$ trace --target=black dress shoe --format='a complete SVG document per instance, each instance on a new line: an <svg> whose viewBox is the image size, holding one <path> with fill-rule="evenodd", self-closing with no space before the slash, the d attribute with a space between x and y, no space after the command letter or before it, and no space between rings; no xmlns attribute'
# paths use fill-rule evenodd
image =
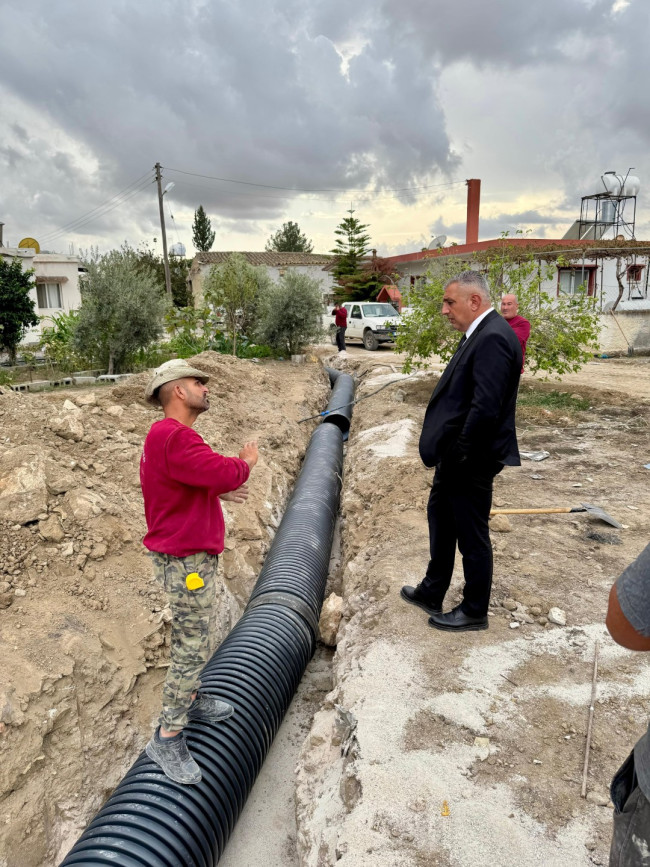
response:
<svg viewBox="0 0 650 867"><path fill-rule="evenodd" d="M407 586L403 586L399 594L404 600L421 608L431 615L443 613L441 605L437 605L422 593L420 583L417 587Z"/></svg>
<svg viewBox="0 0 650 867"><path fill-rule="evenodd" d="M487 616L477 618L466 615L458 605L457 607L446 613L436 613L431 616L428 621L429 625L440 630L453 631L474 631L488 629L488 620Z"/></svg>

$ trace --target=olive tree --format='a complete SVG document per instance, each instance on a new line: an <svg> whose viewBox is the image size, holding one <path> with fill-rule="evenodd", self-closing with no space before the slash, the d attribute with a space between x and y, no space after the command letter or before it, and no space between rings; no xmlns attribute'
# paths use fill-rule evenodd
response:
<svg viewBox="0 0 650 867"><path fill-rule="evenodd" d="M214 309L221 308L223 312L225 323L232 340L232 353L236 355L238 333L252 333L255 329L255 325L259 300L271 282L265 267L250 265L241 253L232 253L223 264L211 268L205 283L203 293L205 303Z"/></svg>
<svg viewBox="0 0 650 867"><path fill-rule="evenodd" d="M111 374L125 369L134 353L147 347L162 335L162 322L168 303L157 282L155 274L151 269L144 268L136 252L126 247L93 257L84 263L86 272L80 281L81 305L74 333L74 343L78 351L100 363Z"/></svg>
<svg viewBox="0 0 650 867"><path fill-rule="evenodd" d="M308 344L318 340L322 335L322 319L323 298L319 281L289 269L280 279L278 283L270 285L260 299L260 303L257 336L260 341L285 354L298 354Z"/></svg>

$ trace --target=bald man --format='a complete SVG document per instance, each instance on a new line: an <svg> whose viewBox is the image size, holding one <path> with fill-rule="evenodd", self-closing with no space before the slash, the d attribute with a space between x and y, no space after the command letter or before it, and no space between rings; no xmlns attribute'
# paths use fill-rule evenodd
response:
<svg viewBox="0 0 650 867"><path fill-rule="evenodd" d="M404 586L401 591L402 599L430 613L429 625L439 630L462 631L487 629L493 565L489 523L494 478L506 465L520 465L515 426L515 410L522 358L519 343L513 331L492 307L488 285L483 275L474 271L464 271L445 285L441 312L455 330L463 335L454 355L439 380L427 407L419 444L420 455L426 467L436 467L427 509L430 547L430 560L423 580L416 587ZM465 583L462 602L450 611L442 613L443 601L451 583L457 543L462 558Z"/></svg>
<svg viewBox="0 0 650 867"><path fill-rule="evenodd" d="M513 329L519 341L522 352L522 366L521 371L523 374L525 361L526 344L530 334L531 326L529 321L518 315L518 302L517 297L513 294L504 294L501 300L501 313L503 317Z"/></svg>

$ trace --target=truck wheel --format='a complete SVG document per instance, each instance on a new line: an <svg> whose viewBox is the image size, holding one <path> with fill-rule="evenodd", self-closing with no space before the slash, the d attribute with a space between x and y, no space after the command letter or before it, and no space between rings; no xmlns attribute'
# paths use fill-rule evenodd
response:
<svg viewBox="0 0 650 867"><path fill-rule="evenodd" d="M372 330L368 329L364 333L363 338L363 342L365 350L373 351L377 350L379 343L376 336Z"/></svg>
<svg viewBox="0 0 650 867"><path fill-rule="evenodd" d="M330 341L332 345L337 345L336 334L336 327L334 326L330 326L329 331Z"/></svg>

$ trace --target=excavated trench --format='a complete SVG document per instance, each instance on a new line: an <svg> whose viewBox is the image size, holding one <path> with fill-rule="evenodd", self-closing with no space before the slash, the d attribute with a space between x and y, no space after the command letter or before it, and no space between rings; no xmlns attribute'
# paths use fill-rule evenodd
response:
<svg viewBox="0 0 650 867"><path fill-rule="evenodd" d="M140 401L145 375L118 387L38 395L0 393L0 647L3 661L0 678L0 863L4 867L50 867L59 863L147 742L156 713L170 636L164 597L152 582L150 566L138 543L144 532L138 481L139 445L156 415ZM320 411L327 401L331 389L320 365L254 364L208 353L194 360L212 375L213 410L199 420L199 432L222 453L236 453L244 438L260 437L261 455L248 503L226 509L227 543L216 636L225 637L238 620L275 533L314 425L297 422ZM313 660L299 702L307 707L328 688L327 650ZM273 612L274 605L261 605L254 613Z"/></svg>

